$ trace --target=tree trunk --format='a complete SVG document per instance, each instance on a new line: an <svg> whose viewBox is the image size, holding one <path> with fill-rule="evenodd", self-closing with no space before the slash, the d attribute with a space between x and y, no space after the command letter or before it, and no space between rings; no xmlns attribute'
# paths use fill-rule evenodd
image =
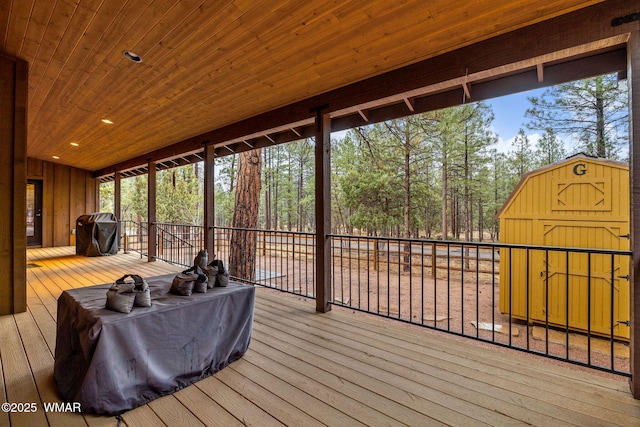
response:
<svg viewBox="0 0 640 427"><path fill-rule="evenodd" d="M478 241L481 242L483 241L483 209L482 200L481 198L478 202Z"/></svg>
<svg viewBox="0 0 640 427"><path fill-rule="evenodd" d="M403 206L404 216L403 220L404 224L404 238L411 238L411 167L411 140L409 120L405 118L404 122L404 197ZM410 263L411 259L411 244L407 242L404 246L404 262L403 271L410 271L411 269Z"/></svg>
<svg viewBox="0 0 640 427"><path fill-rule="evenodd" d="M266 190L264 195L265 199L265 229L269 231L272 227L271 222L271 185L272 181L271 176L271 156L269 156L269 150L264 150L264 163L267 170L264 178Z"/></svg>
<svg viewBox="0 0 640 427"><path fill-rule="evenodd" d="M448 237L447 216L448 190L448 174L447 170L446 159L444 159L442 167L442 210L441 214L442 230L442 239L446 241Z"/></svg>
<svg viewBox="0 0 640 427"><path fill-rule="evenodd" d="M302 156L300 156L299 165L297 189L298 215L298 220L297 231L299 232L304 231L303 228L304 213L302 201L303 196L304 182L304 160Z"/></svg>
<svg viewBox="0 0 640 427"><path fill-rule="evenodd" d="M229 272L231 276L247 280L255 280L256 254L257 235L255 231L236 230L237 228L254 229L258 226L260 192L261 188L261 149L241 153L240 158L233 221L233 230L230 243L229 264Z"/></svg>
<svg viewBox="0 0 640 427"><path fill-rule="evenodd" d="M595 94L596 102L596 143L596 156L603 158L607 157L605 132L604 91L602 77L595 78L596 88Z"/></svg>

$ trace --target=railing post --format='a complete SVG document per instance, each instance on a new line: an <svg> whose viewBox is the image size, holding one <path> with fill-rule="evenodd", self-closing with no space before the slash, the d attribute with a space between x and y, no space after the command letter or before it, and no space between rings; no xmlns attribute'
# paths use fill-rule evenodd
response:
<svg viewBox="0 0 640 427"><path fill-rule="evenodd" d="M432 243L431 252L431 272L432 278L436 279L436 272L437 266L436 268L437 259L437 255L436 250L437 252L437 247L435 243Z"/></svg>
<svg viewBox="0 0 640 427"><path fill-rule="evenodd" d="M376 240L374 240L373 243L374 248L373 257L374 270L378 271L378 260L379 256L378 251L379 251L378 244L379 242Z"/></svg>

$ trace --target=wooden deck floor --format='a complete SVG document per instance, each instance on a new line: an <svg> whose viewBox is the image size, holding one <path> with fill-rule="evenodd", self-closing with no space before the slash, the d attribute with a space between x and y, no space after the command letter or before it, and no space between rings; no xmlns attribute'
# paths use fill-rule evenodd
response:
<svg viewBox="0 0 640 427"><path fill-rule="evenodd" d="M194 426L275 425L308 426L409 425L413 426L532 425L547 426L640 425L640 402L631 397L626 379L587 372L516 352L481 346L403 324L383 320L337 308L326 314L314 313L315 302L259 288L256 296L254 330L250 348L246 355L220 372L189 387L123 414L121 426ZM117 418L44 411L41 403L60 402L52 375L55 340L56 299L63 289L110 282L125 272L136 272L148 276L178 271L177 267L158 262L149 264L134 254L95 258L75 257L73 248L29 249L28 262L38 265L28 269L28 312L0 318L0 402L37 403L37 413L0 413L0 426L117 426Z"/></svg>

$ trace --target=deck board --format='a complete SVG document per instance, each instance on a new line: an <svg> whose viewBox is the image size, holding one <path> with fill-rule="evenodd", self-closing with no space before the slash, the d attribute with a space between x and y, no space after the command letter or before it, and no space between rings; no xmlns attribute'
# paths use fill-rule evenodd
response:
<svg viewBox="0 0 640 427"><path fill-rule="evenodd" d="M326 314L316 314L313 300L258 287L256 294L253 338L245 356L215 375L170 395L123 414L121 425L131 426L335 425L434 425L640 425L640 401L632 399L626 379L587 370L510 350L484 345L417 327L337 308ZM0 318L0 381L0 399L9 402L36 402L40 410L34 414L0 413L0 425L101 426L117 426L116 417L44 412L42 402L59 402L53 376L57 296L65 289L110 282L126 273L137 273L147 277L176 272L182 269L160 262L149 263L135 254L90 258L75 256L73 247L28 250L28 260L41 266L28 269L28 312Z"/></svg>

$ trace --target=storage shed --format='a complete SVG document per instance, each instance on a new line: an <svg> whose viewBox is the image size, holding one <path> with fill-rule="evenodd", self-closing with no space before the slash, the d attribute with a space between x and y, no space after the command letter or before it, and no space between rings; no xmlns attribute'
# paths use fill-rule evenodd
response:
<svg viewBox="0 0 640 427"><path fill-rule="evenodd" d="M629 188L629 166L625 163L578 154L564 160L525 174L498 214L500 222L500 239L501 243L561 247L628 250L630 243L629 217L630 213ZM503 314L534 323L543 323L579 331L587 331L609 337L612 333L616 339L629 340L630 330L628 323L630 316L629 261L628 257L571 252L552 250L532 250L502 248L500 256L500 310Z"/></svg>

